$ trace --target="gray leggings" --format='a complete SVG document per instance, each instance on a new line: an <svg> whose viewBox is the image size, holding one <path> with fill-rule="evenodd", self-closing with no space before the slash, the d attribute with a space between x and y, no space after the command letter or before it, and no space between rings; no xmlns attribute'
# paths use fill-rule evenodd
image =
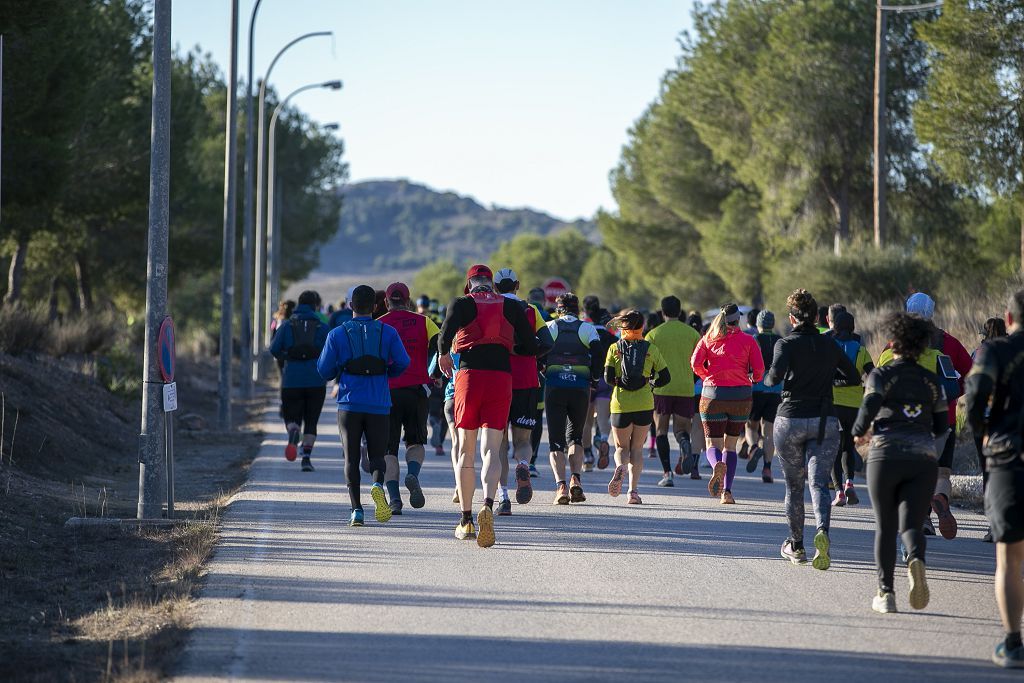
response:
<svg viewBox="0 0 1024 683"><path fill-rule="evenodd" d="M820 418L790 418L778 416L774 424L774 440L777 458L781 463L786 485L785 508L790 529L790 539L798 549L803 546L805 515L804 489L809 477L810 489L817 530L829 531L830 524L831 502L828 484L838 450L840 438L838 418L830 417L826 419L824 439L818 443Z"/></svg>

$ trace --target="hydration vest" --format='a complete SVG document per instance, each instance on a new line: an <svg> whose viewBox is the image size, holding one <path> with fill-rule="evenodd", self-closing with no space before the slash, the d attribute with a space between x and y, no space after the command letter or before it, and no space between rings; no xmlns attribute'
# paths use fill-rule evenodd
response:
<svg viewBox="0 0 1024 683"><path fill-rule="evenodd" d="M383 356L383 324L375 321L364 324L351 319L341 325L349 341L353 356L346 364L343 369L346 374L362 376L377 376L387 374L387 364ZM373 349L373 331L377 336L375 353ZM356 339L360 339L357 346Z"/></svg>
<svg viewBox="0 0 1024 683"><path fill-rule="evenodd" d="M451 350L459 354L480 345L499 345L511 352L514 345L514 329L504 314L505 297L489 291L484 291L468 294L474 300L477 314L473 321L457 332Z"/></svg>
<svg viewBox="0 0 1024 683"><path fill-rule="evenodd" d="M322 349L317 344L317 333L320 323L319 319L303 319L293 315L289 321L293 338L293 344L287 351L287 360L298 361L306 361L318 358Z"/></svg>
<svg viewBox="0 0 1024 683"><path fill-rule="evenodd" d="M630 341L618 340L617 347L620 359L620 368L619 387L629 391L636 391L642 388L648 383L650 378L644 374L644 367L650 343L645 340Z"/></svg>
<svg viewBox="0 0 1024 683"><path fill-rule="evenodd" d="M590 350L580 337L579 332L584 322L578 319L572 322L566 322L562 320L556 321L557 333L553 347L546 357L547 367L562 366L583 366L589 369L590 363Z"/></svg>

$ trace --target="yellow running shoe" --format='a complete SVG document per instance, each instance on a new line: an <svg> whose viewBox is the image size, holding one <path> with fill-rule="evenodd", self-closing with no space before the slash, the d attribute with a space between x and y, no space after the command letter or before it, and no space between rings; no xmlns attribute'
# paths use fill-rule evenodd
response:
<svg viewBox="0 0 1024 683"><path fill-rule="evenodd" d="M917 558L914 558L909 561L908 570L910 589L909 598L910 606L917 611L926 608L929 602L930 596L930 592L927 584L925 570L925 562Z"/></svg>
<svg viewBox="0 0 1024 683"><path fill-rule="evenodd" d="M387 502L383 487L378 484L371 486L371 497L375 505L375 517L378 522L383 523L388 522L392 516L392 512Z"/></svg>
<svg viewBox="0 0 1024 683"><path fill-rule="evenodd" d="M479 510L477 518L477 525L479 530L477 534L477 545L483 548L492 547L495 543L495 539L493 513L491 509L485 505Z"/></svg>
<svg viewBox="0 0 1024 683"><path fill-rule="evenodd" d="M455 537L459 540L464 540L476 538L476 531L473 522L471 521L465 523L461 522L457 525L455 532Z"/></svg>

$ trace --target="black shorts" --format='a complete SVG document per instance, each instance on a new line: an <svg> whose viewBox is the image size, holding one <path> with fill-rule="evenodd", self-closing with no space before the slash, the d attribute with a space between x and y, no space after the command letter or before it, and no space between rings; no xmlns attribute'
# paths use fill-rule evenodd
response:
<svg viewBox="0 0 1024 683"><path fill-rule="evenodd" d="M781 394L766 392L753 392L752 397L752 405L749 420L753 422L758 422L762 420L771 423L775 421L777 414L777 410L781 403Z"/></svg>
<svg viewBox="0 0 1024 683"><path fill-rule="evenodd" d="M990 469L988 481L985 492L985 512L990 522L993 538L996 542L1013 543L1024 541L1024 463L1018 462L1008 467Z"/></svg>
<svg viewBox="0 0 1024 683"><path fill-rule="evenodd" d="M621 429L634 426L645 427L650 426L653 421L653 411L636 411L638 412L616 413L611 413L611 427Z"/></svg>
<svg viewBox="0 0 1024 683"><path fill-rule="evenodd" d="M282 388L280 393L281 399L281 416L286 424L298 424L302 429L302 433L308 435L316 435L318 421L324 406L326 395L326 386L321 387Z"/></svg>
<svg viewBox="0 0 1024 683"><path fill-rule="evenodd" d="M513 389L509 415L509 423L512 427L531 430L536 426L540 390L535 388L527 389Z"/></svg>
<svg viewBox="0 0 1024 683"><path fill-rule="evenodd" d="M580 389L568 388L547 388L545 395L545 406L549 439L549 450L553 452L564 452L569 445L581 445L583 438L588 410L590 405L589 387Z"/></svg>
<svg viewBox="0 0 1024 683"><path fill-rule="evenodd" d="M387 454L397 455L403 429L405 434L405 443L407 447L411 445L424 445L427 441L428 397L422 386L405 387L391 390L391 396L392 404L389 423L389 438L387 446Z"/></svg>

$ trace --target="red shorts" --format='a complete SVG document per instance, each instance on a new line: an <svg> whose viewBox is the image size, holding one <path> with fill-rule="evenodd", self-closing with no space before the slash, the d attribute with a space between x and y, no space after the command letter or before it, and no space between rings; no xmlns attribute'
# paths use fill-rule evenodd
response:
<svg viewBox="0 0 1024 683"><path fill-rule="evenodd" d="M475 430L481 428L503 430L507 427L512 396L512 373L501 371L470 369L462 369L457 372L455 381L454 412L456 427L468 430Z"/></svg>

